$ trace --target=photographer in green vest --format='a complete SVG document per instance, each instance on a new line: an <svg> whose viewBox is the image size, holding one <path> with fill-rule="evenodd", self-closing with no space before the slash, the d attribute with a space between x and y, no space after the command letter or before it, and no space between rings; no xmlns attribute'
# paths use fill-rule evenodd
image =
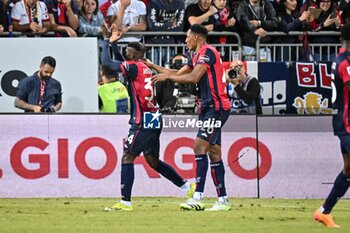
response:
<svg viewBox="0 0 350 233"><path fill-rule="evenodd" d="M111 113L125 113L129 112L129 96L127 88L116 78L116 72L112 69L107 66L101 65L100 68L100 74L102 85L98 87L99 105L100 112Z"/></svg>

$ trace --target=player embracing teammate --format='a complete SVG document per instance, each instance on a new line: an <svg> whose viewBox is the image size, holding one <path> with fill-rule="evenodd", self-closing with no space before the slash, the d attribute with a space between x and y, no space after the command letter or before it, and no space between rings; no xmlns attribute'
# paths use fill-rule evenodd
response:
<svg viewBox="0 0 350 233"><path fill-rule="evenodd" d="M156 70L159 74L153 76L152 81L155 82L170 80L179 83L197 83L199 90L199 116L198 120L204 122L211 119L215 119L215 121L221 122L220 127L203 127L198 130L194 148L196 165L196 189L192 198L188 199L186 203L179 204L181 208L187 210L205 210L203 198L203 194L209 162L208 155L210 160L210 168L213 181L217 191L218 199L211 208L207 209L210 211L223 211L230 210L231 206L227 198L224 175L225 171L221 155L221 129L229 117L230 111L230 103L226 91L226 83L223 65L219 54L215 48L206 43L208 32L204 26L197 24L193 24L187 32L186 42L188 49L195 52L192 62L178 70L171 70L146 62L149 67Z"/></svg>

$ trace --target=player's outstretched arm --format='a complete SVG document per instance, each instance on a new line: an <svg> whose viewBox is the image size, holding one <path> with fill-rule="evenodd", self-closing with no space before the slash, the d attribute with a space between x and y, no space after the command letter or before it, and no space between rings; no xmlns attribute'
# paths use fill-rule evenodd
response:
<svg viewBox="0 0 350 233"><path fill-rule="evenodd" d="M203 65L199 64L197 65L196 65L191 73L183 74L182 75L176 74L167 74L163 73L159 74L153 76L151 80L156 83L157 82L168 80L171 80L178 83L198 83L202 77L207 71L207 67ZM182 70L181 68L180 71Z"/></svg>
<svg viewBox="0 0 350 233"><path fill-rule="evenodd" d="M109 39L105 39L102 44L102 54L101 59L102 65L105 65L111 68L117 72L122 72L121 67L122 61L118 61L118 60L115 61L110 58L109 47Z"/></svg>
<svg viewBox="0 0 350 233"><path fill-rule="evenodd" d="M181 70L167 68L163 67L153 64L150 60L146 59L147 60L143 60L143 63L147 65L149 68L154 70L158 73L178 75L182 75L190 72L191 71L187 65L186 65L180 69Z"/></svg>

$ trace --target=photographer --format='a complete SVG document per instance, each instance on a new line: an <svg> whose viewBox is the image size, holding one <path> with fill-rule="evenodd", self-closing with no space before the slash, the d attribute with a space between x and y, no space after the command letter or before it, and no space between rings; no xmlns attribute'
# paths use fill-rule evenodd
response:
<svg viewBox="0 0 350 233"><path fill-rule="evenodd" d="M190 112L194 113L195 105L195 98L196 86L193 84L181 84L175 83L169 80L164 82L160 82L156 84L156 100L159 105L161 112L165 113L182 112L190 113ZM174 57L170 58L169 68L177 70L181 69L184 66L188 64L188 59L186 55L180 54L176 54Z"/></svg>
<svg viewBox="0 0 350 233"><path fill-rule="evenodd" d="M231 103L231 113L243 113L258 114L262 114L262 110L260 102L260 85L258 80L254 77L250 76L246 74L246 64L239 60L235 60L229 63L229 68L225 71L229 98Z"/></svg>
<svg viewBox="0 0 350 233"><path fill-rule="evenodd" d="M52 74L54 73L56 65L56 60L52 57L48 56L43 58L41 62L39 71L32 75L21 80L17 88L16 96L14 104L16 107L26 111L24 112L56 112L60 110L62 106L62 90L60 82L53 78L52 79Z"/></svg>

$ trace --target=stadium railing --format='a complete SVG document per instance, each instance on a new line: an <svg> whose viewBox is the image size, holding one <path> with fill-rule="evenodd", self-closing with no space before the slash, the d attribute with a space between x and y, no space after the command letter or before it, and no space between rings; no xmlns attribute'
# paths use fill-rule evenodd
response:
<svg viewBox="0 0 350 233"><path fill-rule="evenodd" d="M0 33L0 38L17 37L52 37L54 36L54 32L52 31L50 31L46 33L43 35L36 34L31 32L19 32L15 31L17 32L11 32L13 33L8 32L4 32Z"/></svg>
<svg viewBox="0 0 350 233"><path fill-rule="evenodd" d="M282 61L286 62L304 60L313 60L302 56L302 51L305 55L306 52L312 55L315 54L315 51L319 51L319 55L321 58L326 56L327 60L331 60L336 52L341 46L340 42L336 44L322 44L310 43L306 45L300 42L291 44L287 43L268 43L264 44L260 42L261 37L258 37L256 44L256 53L251 57L243 53L241 36L239 34L234 32L209 32L208 37L217 36L222 36L233 37L237 40L236 44L229 43L221 44L213 44L220 52L221 57L226 61L236 59L253 60L261 62L266 61ZM153 61L155 57L163 57L165 52L166 61L169 61L173 54L182 53L186 50L185 40L186 32L164 32L146 31L144 32L127 32L125 36L140 36L142 33L142 41L148 49L147 58ZM144 43L146 42L145 38L151 36L171 36L177 38L177 43L173 44L154 44ZM279 32L269 32L266 34L274 39L278 37L303 36L305 32L294 31L289 33ZM324 31L326 32L306 32L306 33L309 38L315 36L320 37L339 36L341 32ZM21 32L13 32L11 35L7 32L2 32L0 37L24 37L28 36L33 37L33 33ZM271 58L270 60L266 59L267 56L261 56L261 51L268 51ZM43 36L46 37L50 37L54 35L54 32L49 32ZM162 64L162 59L159 59L158 65L163 66L168 64ZM121 44L121 49L127 45L125 44ZM289 54L285 60L285 53ZM304 50L308 48L308 52ZM265 48L267 50L260 50Z"/></svg>
<svg viewBox="0 0 350 233"><path fill-rule="evenodd" d="M155 55L159 55L156 57L162 57L164 51L166 54L166 61L169 61L173 54L182 53L186 50L186 46L185 42L186 32L155 32L147 31L142 33L143 37L142 41L148 49L147 58L154 62ZM218 36L223 37L221 36L233 37L237 40L237 44L227 44L229 43L221 44L210 44L217 48L220 52L221 58L233 59L242 59L242 48L241 43L242 45L241 39L238 33L230 32L209 32L208 39L213 36ZM145 38L150 36L168 36L175 37L178 43L174 44L153 44L147 43ZM124 35L129 36L140 36L140 32L129 32ZM167 64L162 64L161 58L158 64L162 66Z"/></svg>
<svg viewBox="0 0 350 233"><path fill-rule="evenodd" d="M142 41L148 49L147 58L153 61L156 55L159 55L156 57L162 57L164 52L166 53L166 60L168 63L172 55L186 51L186 46L185 42L186 34L185 32L162 32L146 31L144 32L129 32L125 33L125 36L138 36L142 35ZM221 57L225 60L238 59L242 59L242 54L241 39L238 33L230 32L209 32L208 38L215 36L221 36L234 37L238 43L234 44L210 44L217 48L220 52ZM145 38L153 36L168 36L175 37L178 43L172 44L154 44L144 43L146 42ZM35 34L28 32L12 32L12 35L8 32L0 33L0 38L11 37L35 37ZM54 35L54 32L49 32L42 37L50 37ZM118 45L122 48L121 49L127 45L122 43ZM161 58L158 65L162 66L167 64L162 64Z"/></svg>
<svg viewBox="0 0 350 233"><path fill-rule="evenodd" d="M341 43L334 44L324 43L325 44L317 43L311 43L305 44L301 42L293 44L271 43L262 44L260 41L262 37L258 37L256 44L256 60L260 62L261 61L265 61L267 60L262 60L261 51L262 48L268 49L271 53L271 61L283 61L288 62L292 61L307 60L312 61L315 51L319 51L319 56L321 57L326 56L327 61L332 60L333 56L337 54L340 47L341 47ZM306 32L307 37L309 41L311 37L319 37L340 36L340 32L330 31L325 31L321 32ZM294 31L289 33L279 32L268 32L267 35L273 38L280 37L285 37L294 36L296 37L305 35L305 32ZM283 58L287 51L288 59L277 59L279 58ZM302 57L302 53L308 54L306 59ZM335 51L335 54L332 54L331 51Z"/></svg>

